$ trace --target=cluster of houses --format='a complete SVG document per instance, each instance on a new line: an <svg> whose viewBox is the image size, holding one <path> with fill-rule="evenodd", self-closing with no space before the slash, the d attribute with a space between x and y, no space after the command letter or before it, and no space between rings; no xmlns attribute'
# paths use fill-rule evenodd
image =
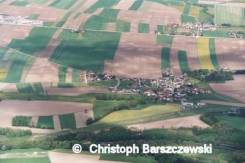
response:
<svg viewBox="0 0 245 163"><path fill-rule="evenodd" d="M28 25L37 26L41 26L43 25L43 21L37 20L33 20L26 18L28 17L16 16L12 16L4 14L0 14L0 24L15 25Z"/></svg>
<svg viewBox="0 0 245 163"><path fill-rule="evenodd" d="M201 88L196 87L190 82L185 74L177 76L173 75L170 71L165 71L167 72L163 72L162 77L158 79L142 79L134 78L136 79L121 78L106 74L97 74L93 72L88 72L87 74L87 78L90 82L97 81L106 81L113 80L117 81L115 85L115 86L109 88L112 92L124 94L139 94L154 98L160 101L174 102L175 101L181 101L189 96L197 95L202 94L207 94L211 93L209 90ZM119 86L122 85L124 82L123 86ZM127 84L124 83L129 83Z"/></svg>
<svg viewBox="0 0 245 163"><path fill-rule="evenodd" d="M190 32L192 36L201 36L204 31L214 31L216 30L216 26L212 25L213 24L199 23L188 23L184 24L181 26Z"/></svg>

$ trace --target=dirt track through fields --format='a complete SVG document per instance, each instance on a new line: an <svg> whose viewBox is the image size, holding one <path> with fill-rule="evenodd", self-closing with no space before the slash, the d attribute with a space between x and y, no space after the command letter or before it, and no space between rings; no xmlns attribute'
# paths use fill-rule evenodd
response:
<svg viewBox="0 0 245 163"><path fill-rule="evenodd" d="M131 125L127 127L130 128L136 128L141 130L161 128L182 128L180 127L188 128L197 127L201 128L205 128L210 127L207 124L200 120L200 115L194 115L196 116L192 116L176 118L165 120L152 122L139 124Z"/></svg>
<svg viewBox="0 0 245 163"><path fill-rule="evenodd" d="M113 61L105 62L105 72L116 75L125 77L134 78L149 78L147 79L157 78L161 77L161 46L156 45L155 41L156 37L155 35L145 34L141 34L123 33L116 53Z"/></svg>

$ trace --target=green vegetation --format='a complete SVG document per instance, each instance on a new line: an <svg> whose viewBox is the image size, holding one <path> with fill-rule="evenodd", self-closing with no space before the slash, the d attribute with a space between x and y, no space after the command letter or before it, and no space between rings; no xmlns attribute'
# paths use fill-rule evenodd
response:
<svg viewBox="0 0 245 163"><path fill-rule="evenodd" d="M191 7L191 4L189 3L185 3L185 4L183 12L184 15L189 15Z"/></svg>
<svg viewBox="0 0 245 163"><path fill-rule="evenodd" d="M210 56L213 66L214 64L215 69L219 69L219 65L218 60L216 53L215 44L215 38L210 38L209 41L209 46Z"/></svg>
<svg viewBox="0 0 245 163"><path fill-rule="evenodd" d="M139 23L138 26L138 32L141 33L149 33L149 24L145 23Z"/></svg>
<svg viewBox="0 0 245 163"><path fill-rule="evenodd" d="M217 117L218 121L219 121L225 125L229 126L230 127L235 128L240 130L245 131L245 126L241 124L244 124L245 122L245 118L243 117L226 116L219 116Z"/></svg>
<svg viewBox="0 0 245 163"><path fill-rule="evenodd" d="M29 66L32 63L33 59L33 58L28 55L21 53L17 51L8 51L7 57L8 61L11 61L11 64L8 70L8 72L6 78L3 80L6 82L12 83L16 83L20 81L22 76L22 74L25 68Z"/></svg>
<svg viewBox="0 0 245 163"><path fill-rule="evenodd" d="M47 2L47 0L32 0L32 2L39 4L43 4Z"/></svg>
<svg viewBox="0 0 245 163"><path fill-rule="evenodd" d="M112 112L117 110L126 109L130 107L130 105L134 105L129 103L131 102L130 101L120 100L97 100L94 105L93 109L94 113L94 116L96 120L100 119L105 116Z"/></svg>
<svg viewBox="0 0 245 163"><path fill-rule="evenodd" d="M164 33L165 28L164 25L158 25L157 28L157 32L160 32L161 34Z"/></svg>
<svg viewBox="0 0 245 163"><path fill-rule="evenodd" d="M48 129L54 129L54 125L53 116L41 116L38 118L37 127L36 125L37 128Z"/></svg>
<svg viewBox="0 0 245 163"><path fill-rule="evenodd" d="M201 10L199 14L198 21L204 23L208 23L213 24L214 22L214 18L213 14L209 13L209 7L205 6L204 6L202 10Z"/></svg>
<svg viewBox="0 0 245 163"><path fill-rule="evenodd" d="M136 0L129 9L130 10L138 10L142 4L143 2L143 0Z"/></svg>
<svg viewBox="0 0 245 163"><path fill-rule="evenodd" d="M4 161L4 163L50 163L49 159L46 157L42 158L43 157L39 158L11 158L3 159L2 161ZM1 162L1 160L0 161Z"/></svg>
<svg viewBox="0 0 245 163"><path fill-rule="evenodd" d="M183 15L185 14L181 15L181 22L184 23L195 23L196 21L197 20L193 17L188 15Z"/></svg>
<svg viewBox="0 0 245 163"><path fill-rule="evenodd" d="M21 137L28 136L32 135L32 132L29 130L23 130L17 129L13 130L15 129L5 128L0 128L0 134L1 136L14 137Z"/></svg>
<svg viewBox="0 0 245 163"><path fill-rule="evenodd" d="M119 32L130 32L130 26L131 26L130 22L127 22L122 20L118 20L116 23L116 30Z"/></svg>
<svg viewBox="0 0 245 163"><path fill-rule="evenodd" d="M100 15L95 15L90 17L86 22L84 26L85 29L102 30L103 30L107 27L106 26L107 23L116 22L118 13L119 13L119 10L113 9L104 9Z"/></svg>
<svg viewBox="0 0 245 163"><path fill-rule="evenodd" d="M172 113L174 113L180 111L179 106L180 105L171 104L167 104L165 105L153 105L140 110L123 110L114 112L105 117L99 121L99 123L103 123L120 124L129 124L146 122L159 120L160 119L164 117L164 115L168 115Z"/></svg>
<svg viewBox="0 0 245 163"><path fill-rule="evenodd" d="M104 60L112 60L116 51L120 38L120 33L103 32L93 31L90 32L88 31L83 34L83 37L76 33L72 33L66 30L61 35L62 41L51 57L51 60L55 62L65 66L70 67L77 69L92 70L96 72L103 72L104 66Z"/></svg>
<svg viewBox="0 0 245 163"><path fill-rule="evenodd" d="M45 92L41 83L34 83L33 86L33 90L35 94L45 94Z"/></svg>
<svg viewBox="0 0 245 163"><path fill-rule="evenodd" d="M117 4L120 0L99 0L94 4L90 7L90 8L86 10L87 13L91 13L95 12L98 8L108 8L112 7L112 6Z"/></svg>
<svg viewBox="0 0 245 163"><path fill-rule="evenodd" d="M62 130L63 129L75 129L76 127L75 115L73 113L69 114L59 115L59 118Z"/></svg>
<svg viewBox="0 0 245 163"><path fill-rule="evenodd" d="M157 163L157 161L150 157L137 156L133 157L135 156L128 156L111 154L103 154L103 156L102 154L100 158L101 160L116 161L125 162L140 163Z"/></svg>
<svg viewBox="0 0 245 163"><path fill-rule="evenodd" d="M164 46L171 47L173 39L173 36L169 35L157 35L157 43Z"/></svg>
<svg viewBox="0 0 245 163"><path fill-rule="evenodd" d="M48 43L55 31L55 29L45 28L39 27L35 27L37 28L33 28L31 32L27 38L23 40L15 39L14 38L8 46L8 47L21 51L21 52L29 54L34 55L34 53L39 51L43 49L47 46Z"/></svg>
<svg viewBox="0 0 245 163"><path fill-rule="evenodd" d="M34 93L34 91L31 84L22 83L18 83L17 85L16 83L16 86L18 90L19 93Z"/></svg>
<svg viewBox="0 0 245 163"><path fill-rule="evenodd" d="M172 49L168 48L164 47L166 48L162 48L161 55L161 69L167 69L171 67L170 54L170 50Z"/></svg>
<svg viewBox="0 0 245 163"><path fill-rule="evenodd" d="M72 82L75 83L80 83L80 70L74 69L72 71Z"/></svg>
<svg viewBox="0 0 245 163"><path fill-rule="evenodd" d="M51 4L50 6L57 8L64 9L68 9L78 0L56 0L52 3Z"/></svg>
<svg viewBox="0 0 245 163"><path fill-rule="evenodd" d="M198 70L190 71L189 70L188 75L196 79L206 82L210 83L213 82L220 82L222 83L228 80L233 80L233 73L229 71L225 71L221 69L222 70Z"/></svg>
<svg viewBox="0 0 245 163"><path fill-rule="evenodd" d="M219 29L218 30L212 31L205 31L203 32L203 36L212 37L225 37L225 38L229 36L228 33L228 31Z"/></svg>
<svg viewBox="0 0 245 163"><path fill-rule="evenodd" d="M63 66L60 66L59 69L59 82L64 83L66 82L66 79L67 67Z"/></svg>
<svg viewBox="0 0 245 163"><path fill-rule="evenodd" d="M62 27L65 23L71 14L73 12L66 12L62 19L54 25L57 27Z"/></svg>
<svg viewBox="0 0 245 163"><path fill-rule="evenodd" d="M11 3L11 5L18 6L23 6L24 7L28 5L29 4L27 0L15 0L15 1Z"/></svg>
<svg viewBox="0 0 245 163"><path fill-rule="evenodd" d="M184 73L190 71L189 64L188 66L188 61L186 51L181 51L183 50L179 51L178 52L178 57L179 63L182 73Z"/></svg>
<svg viewBox="0 0 245 163"><path fill-rule="evenodd" d="M12 121L12 126L20 126L29 127L30 126L32 117L24 116L17 116L13 118Z"/></svg>

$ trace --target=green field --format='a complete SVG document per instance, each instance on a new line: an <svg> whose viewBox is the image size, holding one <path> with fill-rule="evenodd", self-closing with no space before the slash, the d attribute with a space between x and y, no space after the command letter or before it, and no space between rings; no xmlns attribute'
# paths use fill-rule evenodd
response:
<svg viewBox="0 0 245 163"><path fill-rule="evenodd" d="M97 100L93 108L94 114L95 119L99 119L103 117L109 113L110 113L123 104L124 104L128 101L120 100Z"/></svg>
<svg viewBox="0 0 245 163"><path fill-rule="evenodd" d="M149 24L145 23L139 23L138 26L138 32L141 33L149 33Z"/></svg>
<svg viewBox="0 0 245 163"><path fill-rule="evenodd" d="M23 6L24 7L28 5L30 3L26 0L15 0L15 1L11 3L11 5L18 6Z"/></svg>
<svg viewBox="0 0 245 163"><path fill-rule="evenodd" d="M244 117L240 117L226 116L218 116L219 121L224 124L230 127L235 128L240 130L245 131L245 126L242 124L245 124L245 119Z"/></svg>
<svg viewBox="0 0 245 163"><path fill-rule="evenodd" d="M210 56L213 66L214 64L215 69L219 69L219 65L218 60L216 53L215 44L215 38L210 38L209 41L209 46Z"/></svg>
<svg viewBox="0 0 245 163"><path fill-rule="evenodd" d="M70 114L59 115L60 124L62 129L75 129L76 127L75 115L72 113Z"/></svg>
<svg viewBox="0 0 245 163"><path fill-rule="evenodd" d="M41 83L34 83L32 87L33 87L33 90L35 94L45 94L45 92Z"/></svg>
<svg viewBox="0 0 245 163"><path fill-rule="evenodd" d="M162 70L166 69L171 68L170 54L170 50L172 49L169 48L162 48L161 55L161 69L164 69Z"/></svg>
<svg viewBox="0 0 245 163"><path fill-rule="evenodd" d="M112 6L117 4L120 0L99 0L94 4L90 7L90 8L86 10L87 13L91 13L95 12L98 8L108 8L112 7Z"/></svg>
<svg viewBox="0 0 245 163"><path fill-rule="evenodd" d="M51 4L50 6L57 8L64 9L68 9L78 0L56 0L52 3Z"/></svg>
<svg viewBox="0 0 245 163"><path fill-rule="evenodd" d="M129 124L146 122L159 120L160 119L166 115L170 115L168 114L179 112L180 110L179 105L171 104L168 104L164 105L154 105L144 108L140 110L123 110L114 112L105 117L99 121L99 123L103 123L120 124Z"/></svg>
<svg viewBox="0 0 245 163"><path fill-rule="evenodd" d="M48 129L54 129L54 125L53 116L41 116L38 118L37 127L36 125L37 128Z"/></svg>
<svg viewBox="0 0 245 163"><path fill-rule="evenodd" d="M47 0L32 0L32 2L39 4L43 4L47 2Z"/></svg>
<svg viewBox="0 0 245 163"><path fill-rule="evenodd" d="M10 48L12 48L21 51L21 52L33 55L34 53L39 51L43 49L47 46L48 43L55 31L55 29L45 28L39 27L34 27L28 37L23 40L17 39L13 39L9 45L7 46Z"/></svg>
<svg viewBox="0 0 245 163"><path fill-rule="evenodd" d="M130 22L122 21L123 20L118 20L116 23L116 31L121 32L130 32L130 26L131 26Z"/></svg>
<svg viewBox="0 0 245 163"><path fill-rule="evenodd" d="M144 1L142 0L136 0L129 9L130 10L138 10Z"/></svg>
<svg viewBox="0 0 245 163"><path fill-rule="evenodd" d="M33 61L33 58L28 55L21 53L17 51L11 51L7 53L8 57L8 60L11 61L11 64L8 70L8 72L6 78L3 80L6 82L15 83L20 81L22 76L22 74L25 68L29 66Z"/></svg>
<svg viewBox="0 0 245 163"><path fill-rule="evenodd" d="M16 86L18 90L19 93L31 93L29 94L34 93L34 91L31 84L19 83L17 84L16 85Z"/></svg>
<svg viewBox="0 0 245 163"><path fill-rule="evenodd" d="M186 51L179 51L178 53L178 57L179 63L182 73L184 73L188 71L190 71L188 63L187 55Z"/></svg>
<svg viewBox="0 0 245 163"><path fill-rule="evenodd" d="M72 71L72 82L76 83L80 83L81 79L80 81L80 70L74 69Z"/></svg>
<svg viewBox="0 0 245 163"><path fill-rule="evenodd" d="M169 35L157 35L157 43L164 46L171 47L173 39L173 36Z"/></svg>
<svg viewBox="0 0 245 163"><path fill-rule="evenodd" d="M69 32L70 31L64 31L62 34L62 41L51 57L51 60L55 62L65 66L70 67L77 69L91 70L99 72L102 72L104 68L104 60L112 60L116 51L120 38L120 33L103 32L93 31L89 32L89 31L85 32L82 37L78 34Z"/></svg>
<svg viewBox="0 0 245 163"><path fill-rule="evenodd" d="M85 29L96 30L102 30L106 29L106 25L107 23L116 22L117 16L119 12L119 10L113 9L104 9L100 15L95 15L90 17L86 22L84 26Z"/></svg>
<svg viewBox="0 0 245 163"><path fill-rule="evenodd" d="M58 73L59 78L59 82L64 83L66 82L66 79L67 67L63 66L60 66L59 69L59 75Z"/></svg>
<svg viewBox="0 0 245 163"><path fill-rule="evenodd" d="M0 163L50 163L49 159L46 157L44 158L20 158L14 159L16 158L6 159L0 159Z"/></svg>
<svg viewBox="0 0 245 163"><path fill-rule="evenodd" d="M157 32L160 32L161 34L164 33L165 28L164 25L158 25L157 28Z"/></svg>

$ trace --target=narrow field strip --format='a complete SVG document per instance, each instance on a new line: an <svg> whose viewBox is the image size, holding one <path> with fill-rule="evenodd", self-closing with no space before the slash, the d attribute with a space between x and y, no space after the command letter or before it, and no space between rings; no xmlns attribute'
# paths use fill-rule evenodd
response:
<svg viewBox="0 0 245 163"><path fill-rule="evenodd" d="M139 23L138 26L138 32L141 33L149 33L149 24L145 23Z"/></svg>
<svg viewBox="0 0 245 163"><path fill-rule="evenodd" d="M189 64L188 66L188 61L186 51L181 51L183 50L179 51L178 52L178 57L179 63L181 70L182 74L183 73L190 71Z"/></svg>
<svg viewBox="0 0 245 163"><path fill-rule="evenodd" d="M215 69L219 69L219 65L218 60L216 53L215 44L215 38L210 38L209 41L209 47L210 55L212 63L215 68Z"/></svg>
<svg viewBox="0 0 245 163"><path fill-rule="evenodd" d="M168 69L172 66L171 65L170 61L171 63L170 58L170 48L165 48L167 47L163 48L162 47L161 56L161 68L162 70L167 69Z"/></svg>
<svg viewBox="0 0 245 163"><path fill-rule="evenodd" d="M129 9L130 10L138 10L141 6L144 1L142 0L136 0Z"/></svg>
<svg viewBox="0 0 245 163"><path fill-rule="evenodd" d="M201 65L201 68L204 69L214 69L214 67L211 60L209 49L209 38L201 37L199 37L197 41L198 41L198 54Z"/></svg>

